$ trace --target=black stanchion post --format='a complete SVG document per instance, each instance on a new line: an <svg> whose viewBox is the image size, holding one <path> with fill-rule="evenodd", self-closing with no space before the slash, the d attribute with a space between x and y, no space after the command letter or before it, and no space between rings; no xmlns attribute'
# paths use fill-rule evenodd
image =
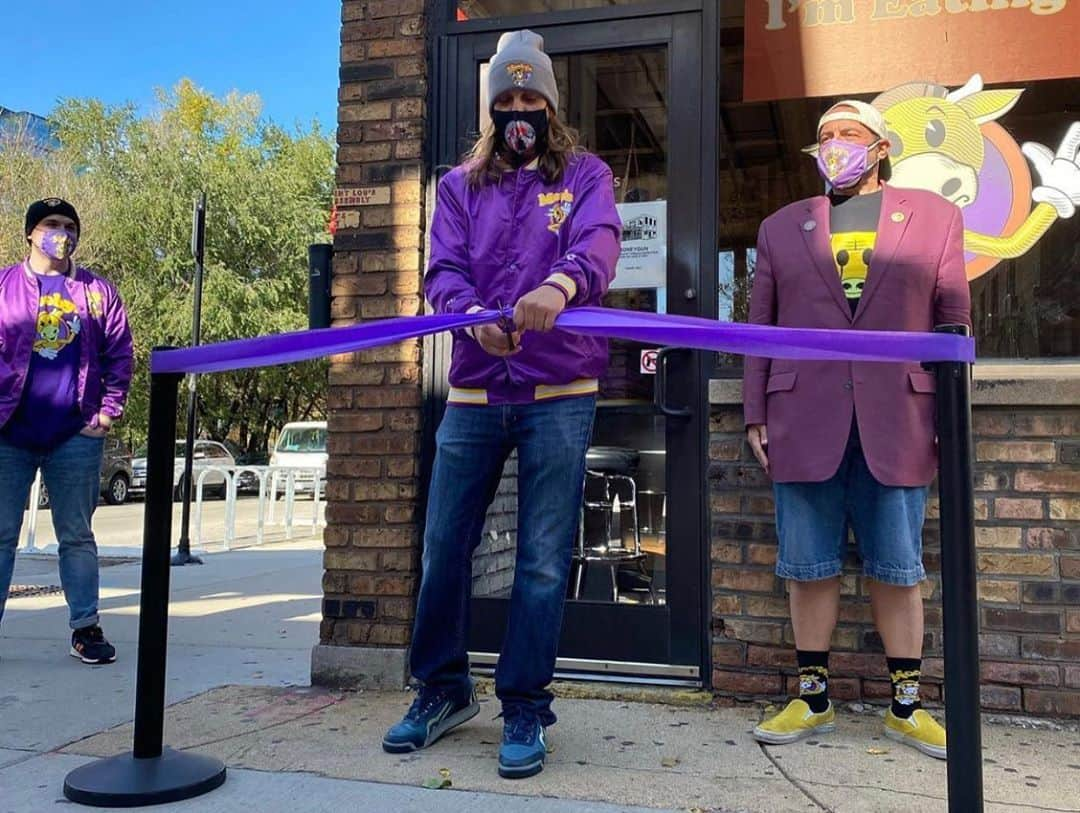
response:
<svg viewBox="0 0 1080 813"><path fill-rule="evenodd" d="M64 795L73 802L102 807L129 807L167 803L200 795L219 787L226 779L226 768L219 760L163 748L172 507L172 485L179 374L151 374L151 382L146 491L133 751L93 762L69 773L64 782Z"/></svg>
<svg viewBox="0 0 1080 813"><path fill-rule="evenodd" d="M983 791L980 702L979 631L974 530L970 363L940 362L929 366L935 369L937 382L937 432L939 444L939 480L946 715L948 738L948 802L951 813L983 811ZM936 332L968 335L967 326L946 325L937 327Z"/></svg>
<svg viewBox="0 0 1080 813"><path fill-rule="evenodd" d="M333 249L332 244L311 244L308 249L309 263L309 329L327 328L331 326L330 289L331 268Z"/></svg>
<svg viewBox="0 0 1080 813"><path fill-rule="evenodd" d="M185 443L184 469L181 481L182 519L177 553L172 559L172 565L202 564L201 558L191 555L189 534L191 501L194 493L193 452L196 427L197 395L195 374L190 374L188 379L189 385ZM197 347L201 342L201 305L204 271L205 226L206 222L206 193L200 193L194 205L192 232L192 253L195 264L193 302L192 347Z"/></svg>

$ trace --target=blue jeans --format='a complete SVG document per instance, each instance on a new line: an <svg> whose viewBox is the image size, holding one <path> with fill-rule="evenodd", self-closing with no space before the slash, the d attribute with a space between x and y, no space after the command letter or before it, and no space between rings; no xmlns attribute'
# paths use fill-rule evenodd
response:
<svg viewBox="0 0 1080 813"><path fill-rule="evenodd" d="M49 453L37 453L14 446L0 438L0 620L2 617L14 571L15 557L26 502L37 470L41 469L50 500L53 523L59 547L59 573L68 606L71 629L78 629L98 624L99 573L96 542L91 529L91 519L98 503L104 440L76 434Z"/></svg>
<svg viewBox="0 0 1080 813"><path fill-rule="evenodd" d="M581 506L586 451L592 432L596 398L590 396L521 405L493 406L448 406L437 434L437 450L429 491L423 553L423 570L410 658L412 674L426 685L462 692L468 683L468 644L473 553L479 544L487 510L495 495L506 459L515 448L518 453L518 519L516 561L507 628L496 672L496 692L505 712L520 709L533 711L545 726L554 722L552 695L546 688L552 679L562 623L566 589Z"/></svg>

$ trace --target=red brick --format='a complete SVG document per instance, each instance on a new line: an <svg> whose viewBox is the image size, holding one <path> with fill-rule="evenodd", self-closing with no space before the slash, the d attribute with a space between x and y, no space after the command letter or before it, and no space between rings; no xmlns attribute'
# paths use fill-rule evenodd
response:
<svg viewBox="0 0 1080 813"><path fill-rule="evenodd" d="M418 38L404 38L400 39L383 39L372 42L367 45L368 59L383 59L387 57L410 56L424 53L425 47L425 40Z"/></svg>
<svg viewBox="0 0 1080 813"><path fill-rule="evenodd" d="M1075 410L1070 411L1039 415L1025 414L1016 415L1013 419L1015 434L1020 436L1063 437L1080 435L1080 413Z"/></svg>
<svg viewBox="0 0 1080 813"><path fill-rule="evenodd" d="M388 39L394 37L395 21L391 19L350 22L343 24L341 37L343 41L348 41L360 39Z"/></svg>
<svg viewBox="0 0 1080 813"><path fill-rule="evenodd" d="M974 435L1008 435L1012 429L1013 415L1008 413L975 409L972 418L973 422L972 426Z"/></svg>
<svg viewBox="0 0 1080 813"><path fill-rule="evenodd" d="M412 621L415 615L415 602L410 598L383 598L379 600L379 617L390 620L407 621Z"/></svg>
<svg viewBox="0 0 1080 813"><path fill-rule="evenodd" d="M1074 548L1080 539L1080 534L1073 530L1068 530L1061 528L1029 528L1026 532L1026 546L1030 549L1052 550Z"/></svg>
<svg viewBox="0 0 1080 813"><path fill-rule="evenodd" d="M402 36L418 36L424 32L424 20L423 16L414 16L401 20L398 29Z"/></svg>
<svg viewBox="0 0 1080 813"><path fill-rule="evenodd" d="M781 644L783 637L783 623L749 621L740 619L725 619L724 626L724 634L728 637L740 641L771 644Z"/></svg>
<svg viewBox="0 0 1080 813"><path fill-rule="evenodd" d="M891 682L880 680L870 680L864 679L862 682L862 695L867 699L891 699L893 695Z"/></svg>
<svg viewBox="0 0 1080 813"><path fill-rule="evenodd" d="M976 457L977 461L994 462L1047 463L1055 462L1057 455L1055 444L1051 441L981 441L976 443Z"/></svg>
<svg viewBox="0 0 1080 813"><path fill-rule="evenodd" d="M1059 560L1062 578L1067 579L1080 579L1080 556L1061 556Z"/></svg>
<svg viewBox="0 0 1080 813"><path fill-rule="evenodd" d="M402 17L421 14L423 12L424 0L371 0L367 5L368 18L375 19L390 17Z"/></svg>
<svg viewBox="0 0 1080 813"><path fill-rule="evenodd" d="M981 664L981 677L982 681L1018 685L1041 686L1060 686L1060 674L1057 666L1042 665L1025 662L1000 662L986 661Z"/></svg>
<svg viewBox="0 0 1080 813"><path fill-rule="evenodd" d="M726 495L712 495L710 498L710 511L714 514L740 514L740 496L733 494Z"/></svg>
<svg viewBox="0 0 1080 813"><path fill-rule="evenodd" d="M376 528L360 528L354 533L353 542L354 546L383 548L398 547L411 547L417 543L417 529L413 528L394 529Z"/></svg>
<svg viewBox="0 0 1080 813"><path fill-rule="evenodd" d="M712 645L712 656L713 664L736 666L744 665L746 662L746 644L735 641L726 640L724 641L714 641Z"/></svg>
<svg viewBox="0 0 1080 813"><path fill-rule="evenodd" d="M380 387L378 388L364 388L354 393L354 401L357 407L417 407L421 405L420 389L416 387L406 387L390 388Z"/></svg>
<svg viewBox="0 0 1080 813"><path fill-rule="evenodd" d="M977 526L975 530L975 543L977 548L1009 549L1020 548L1022 544L1022 529L1017 527L991 526Z"/></svg>
<svg viewBox="0 0 1080 813"><path fill-rule="evenodd" d="M1012 554L979 552L977 556L977 568L979 573L993 573L991 574L1050 576L1055 574L1055 561L1053 555L1031 554Z"/></svg>
<svg viewBox="0 0 1080 813"><path fill-rule="evenodd" d="M1056 612L1035 612L1028 610L986 608L982 610L984 628L1014 630L1021 632L1056 633L1061 632L1061 614Z"/></svg>
<svg viewBox="0 0 1080 813"><path fill-rule="evenodd" d="M1080 666L1065 666L1065 685L1072 688L1080 688Z"/></svg>
<svg viewBox="0 0 1080 813"><path fill-rule="evenodd" d="M730 461L736 461L740 460L744 443L741 439L737 440L726 439L724 440L714 440L709 443L709 459L713 460Z"/></svg>
<svg viewBox="0 0 1080 813"><path fill-rule="evenodd" d="M751 645L747 648L746 663L751 666L793 669L797 668L796 654L794 650L789 648L780 648Z"/></svg>
<svg viewBox="0 0 1080 813"><path fill-rule="evenodd" d="M385 550L379 553L379 561L381 570L391 572L412 572L418 570L419 556L417 551L405 549Z"/></svg>
<svg viewBox="0 0 1080 813"><path fill-rule="evenodd" d="M776 695L781 693L783 683L780 674L759 674L736 671L719 670L713 669L713 687L715 691L733 694L748 695Z"/></svg>
<svg viewBox="0 0 1080 813"><path fill-rule="evenodd" d="M743 549L741 544L736 543L732 544L723 542L718 540L713 540L710 551L710 556L713 563L735 564L741 563L743 556Z"/></svg>
<svg viewBox="0 0 1080 813"><path fill-rule="evenodd" d="M392 153L392 145L388 143L348 145L339 146L337 157L338 163L364 163L389 159Z"/></svg>
<svg viewBox="0 0 1080 813"><path fill-rule="evenodd" d="M784 597L772 596L746 596L744 609L745 615L755 617L778 618L786 619L790 618L790 608L788 600Z"/></svg>
<svg viewBox="0 0 1080 813"><path fill-rule="evenodd" d="M1014 581L979 579L977 583L977 594L980 601L1017 604L1020 600L1020 582Z"/></svg>
<svg viewBox="0 0 1080 813"><path fill-rule="evenodd" d="M724 594L718 594L713 597L712 610L713 617L719 617L732 614L737 614L741 612L741 599L738 595Z"/></svg>
<svg viewBox="0 0 1080 813"><path fill-rule="evenodd" d="M1060 499L1050 499L1050 518L1055 520L1080 521L1080 498L1060 498Z"/></svg>
<svg viewBox="0 0 1080 813"><path fill-rule="evenodd" d="M994 517L1001 519L1042 519L1045 515L1044 501L1037 499L996 498L994 502Z"/></svg>
<svg viewBox="0 0 1080 813"><path fill-rule="evenodd" d="M1000 633L980 633L979 638L979 650L982 657L987 658L1014 658L1020 656L1020 636Z"/></svg>
<svg viewBox="0 0 1080 813"><path fill-rule="evenodd" d="M1053 492L1080 493L1080 469L1062 469L1052 470L1023 470L1016 472L1016 490L1026 492Z"/></svg>
<svg viewBox="0 0 1080 813"><path fill-rule="evenodd" d="M374 478L380 476L380 462L378 458L352 458L336 456L331 456L327 464L327 470L329 474L350 477Z"/></svg>
<svg viewBox="0 0 1080 813"><path fill-rule="evenodd" d="M774 592L776 585L776 577L771 571L764 571L732 570L733 569L714 569L712 576L712 587L719 589L752 592Z"/></svg>
<svg viewBox="0 0 1080 813"><path fill-rule="evenodd" d="M1080 633L1080 609L1066 609L1066 633Z"/></svg>
<svg viewBox="0 0 1080 813"><path fill-rule="evenodd" d="M840 701L855 701L861 699L861 681L857 678L834 678L830 675L828 683L828 689L830 698Z"/></svg>
<svg viewBox="0 0 1080 813"><path fill-rule="evenodd" d="M777 557L777 546L773 544L749 544L746 549L746 560L747 564L772 566L775 565Z"/></svg>
<svg viewBox="0 0 1080 813"><path fill-rule="evenodd" d="M1029 713L1071 717L1080 716L1080 693L1076 692L1033 689L1024 689L1024 709Z"/></svg>
<svg viewBox="0 0 1080 813"><path fill-rule="evenodd" d="M1021 656L1026 659L1066 661L1080 661L1080 640L1063 640L1059 638L1041 638L1025 636L1021 640Z"/></svg>
<svg viewBox="0 0 1080 813"><path fill-rule="evenodd" d="M860 677L878 675L887 675L888 671L884 655L876 653L842 652L834 652L830 655L829 664L830 675L843 676L856 676Z"/></svg>
<svg viewBox="0 0 1080 813"><path fill-rule="evenodd" d="M990 685L982 684L980 688L980 696L981 706L986 710L1017 711L1022 711L1022 693L1021 688Z"/></svg>
<svg viewBox="0 0 1080 813"><path fill-rule="evenodd" d="M332 502L328 504L326 511L327 520L329 524L352 525L376 524L381 520L380 512L377 506L363 505L358 505L351 501L345 502Z"/></svg>

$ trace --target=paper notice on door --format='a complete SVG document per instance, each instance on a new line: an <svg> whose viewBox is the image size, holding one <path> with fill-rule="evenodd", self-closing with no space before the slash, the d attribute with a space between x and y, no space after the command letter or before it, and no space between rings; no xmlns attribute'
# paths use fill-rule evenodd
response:
<svg viewBox="0 0 1080 813"><path fill-rule="evenodd" d="M666 284L666 259L667 237L666 200L616 204L622 223L621 254L618 262L616 277L610 288L620 289L637 288L663 288Z"/></svg>

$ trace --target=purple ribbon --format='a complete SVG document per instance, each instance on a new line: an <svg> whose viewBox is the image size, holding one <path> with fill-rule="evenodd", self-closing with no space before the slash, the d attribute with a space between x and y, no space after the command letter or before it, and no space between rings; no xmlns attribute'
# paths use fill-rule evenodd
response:
<svg viewBox="0 0 1080 813"><path fill-rule="evenodd" d="M872 331L806 329L719 322L703 318L590 307L566 309L556 320L557 327L574 333L624 339L655 346L668 346L783 359L934 362L973 362L976 356L973 338L950 334ZM207 373L296 362L376 347L446 331L494 323L509 313L487 310L465 315L443 314L393 318L349 327L299 331L172 350L154 350L151 355L151 373Z"/></svg>

